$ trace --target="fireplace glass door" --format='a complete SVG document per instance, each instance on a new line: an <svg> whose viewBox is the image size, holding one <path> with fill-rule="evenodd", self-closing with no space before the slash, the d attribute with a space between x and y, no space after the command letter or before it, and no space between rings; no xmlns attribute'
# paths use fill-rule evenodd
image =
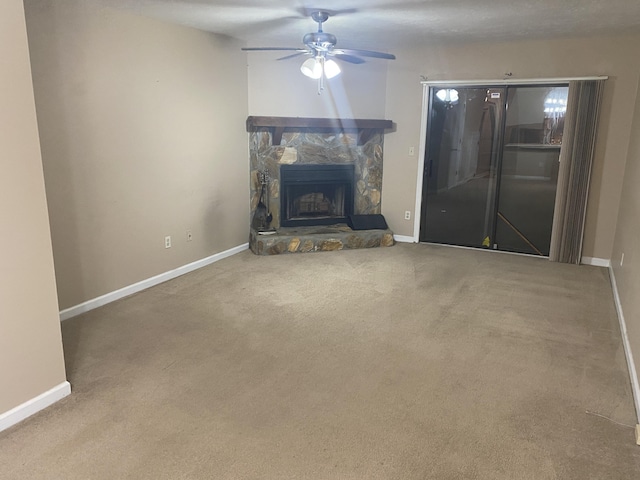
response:
<svg viewBox="0 0 640 480"><path fill-rule="evenodd" d="M352 164L341 165L281 165L281 224L286 227L301 226L324 225L343 223L347 222L347 217L353 213L354 194L353 196L354 169Z"/></svg>

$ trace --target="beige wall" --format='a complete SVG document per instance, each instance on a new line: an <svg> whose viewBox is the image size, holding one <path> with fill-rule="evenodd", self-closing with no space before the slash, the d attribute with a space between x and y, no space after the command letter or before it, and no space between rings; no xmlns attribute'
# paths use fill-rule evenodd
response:
<svg viewBox="0 0 640 480"><path fill-rule="evenodd" d="M384 119L387 67L388 61L372 59L363 64L357 65L339 62L342 71L340 75L326 81L326 90L318 96L318 82L303 76L299 68L306 57L279 61L275 60L288 52L251 52L247 54L249 78L249 87L248 94L250 115L263 116L315 117L326 118L365 118Z"/></svg>
<svg viewBox="0 0 640 480"><path fill-rule="evenodd" d="M299 74L300 59L277 62L278 53L238 54L240 44L198 31L107 9L98 10L78 0L26 0L34 76L61 306L65 308L246 241L248 219L246 114L255 115L384 118L395 121L396 129L385 136L383 211L392 229L399 235L413 235L413 221L404 220L405 209L413 212L415 203L422 95L420 74L432 79L500 78L506 71L518 78L608 75L588 209L584 256L611 258L633 108L629 98L635 94L640 71L640 60L634 51L640 36L628 36L463 45L431 45L394 51L399 59L389 62L372 60L361 66L344 65L343 74L328 83L325 93L317 95L315 82ZM162 239L172 234L174 247L165 251ZM194 242L186 243L185 235L188 228L194 232ZM411 145L417 155L407 155Z"/></svg>
<svg viewBox="0 0 640 480"><path fill-rule="evenodd" d="M60 305L63 309L247 242L248 238L248 139L245 127L247 112L246 60L237 42L201 31L174 25L95 5L81 0L25 0L36 99ZM164 237L171 234L173 247L165 250ZM193 240L187 243L186 230L193 232Z"/></svg>
<svg viewBox="0 0 640 480"><path fill-rule="evenodd" d="M0 414L5 412L41 394L65 381L65 377L49 229L28 51L22 0L5 0L0 3L0 171L0 230L0 372Z"/></svg>
<svg viewBox="0 0 640 480"><path fill-rule="evenodd" d="M361 66L346 66L343 73L318 97L315 83L300 76L298 61L273 62L275 57L238 54L240 44L217 36L108 9L96 9L79 0L26 0L29 35L61 308L65 308L245 242L248 222L248 159L244 121L247 115L388 118L398 127L386 136L383 211L396 234L412 235L413 221L404 221L404 210L414 211L418 156L407 155L408 146L419 148L422 91L420 74L433 79L499 78L508 71L521 78L609 74L589 204L584 255L612 259L638 369L640 369L640 304L635 293L640 286L640 193L640 102L638 96L640 61L634 50L640 36L466 45L433 46L397 51L396 62L371 61ZM21 1L9 0L0 5L0 101L0 157L5 174L0 177L1 266L0 271L0 364L11 366L1 372L0 413L64 381L64 373L50 243ZM164 235L173 235L173 248L164 250ZM186 243L186 230L192 230L195 240Z"/></svg>
<svg viewBox="0 0 640 480"><path fill-rule="evenodd" d="M422 92L419 75L426 75L430 80L487 79L502 78L505 72L512 72L515 78L532 78L595 75L609 75L604 96L600 128L590 192L583 254L588 257L611 258L620 191L629 140L633 105L630 99L634 97L640 71L640 58L636 52L640 37L636 35L613 37L440 46L436 45L396 52L398 59L389 65L386 94L386 118L397 122L397 131L385 137L385 166L383 192L383 212L390 226L396 234L413 236L413 221L404 221L404 210L414 211L418 156L410 157L407 153L409 146L419 147Z"/></svg>
<svg viewBox="0 0 640 480"><path fill-rule="evenodd" d="M632 133L624 179L613 252L612 263L626 324L630 344L634 359L636 372L640 372L640 297L638 293L640 289L640 142L640 83L635 98L635 113L631 127ZM620 264L624 252L624 264ZM628 100L633 105L633 97Z"/></svg>

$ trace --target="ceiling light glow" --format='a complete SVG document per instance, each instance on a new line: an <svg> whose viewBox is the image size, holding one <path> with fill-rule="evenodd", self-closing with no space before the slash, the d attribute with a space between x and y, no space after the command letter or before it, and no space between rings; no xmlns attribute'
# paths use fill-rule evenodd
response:
<svg viewBox="0 0 640 480"><path fill-rule="evenodd" d="M459 99L459 95L457 90L453 89L441 89L436 92L436 97L443 102L447 103L452 105L457 103Z"/></svg>
<svg viewBox="0 0 640 480"><path fill-rule="evenodd" d="M314 79L319 79L322 75L323 71L321 62L315 58L309 58L301 65L300 69L303 74L308 77Z"/></svg>
<svg viewBox="0 0 640 480"><path fill-rule="evenodd" d="M326 78L330 79L335 77L336 76L341 73L341 70L338 64L334 60L330 59L324 61L324 73L326 77Z"/></svg>

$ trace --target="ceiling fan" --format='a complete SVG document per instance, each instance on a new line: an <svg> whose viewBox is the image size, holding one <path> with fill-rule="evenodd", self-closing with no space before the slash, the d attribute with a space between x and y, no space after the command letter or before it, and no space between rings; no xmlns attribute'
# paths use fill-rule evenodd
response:
<svg viewBox="0 0 640 480"><path fill-rule="evenodd" d="M297 52L277 59L284 60L300 56L311 56L301 65L301 72L308 77L319 80L318 94L323 90L323 77L332 78L340 73L340 67L331 57L353 64L361 64L366 61L360 57L368 57L393 60L395 56L391 54L367 50L340 48L336 48L337 38L332 34L323 31L322 25L331 16L330 12L323 10L310 11L311 18L318 23L318 31L305 34L303 40L304 47L246 47L241 49L245 51L293 51Z"/></svg>

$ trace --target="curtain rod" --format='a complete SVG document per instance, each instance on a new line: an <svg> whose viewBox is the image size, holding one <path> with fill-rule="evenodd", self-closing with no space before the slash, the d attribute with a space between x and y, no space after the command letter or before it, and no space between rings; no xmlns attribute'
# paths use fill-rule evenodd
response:
<svg viewBox="0 0 640 480"><path fill-rule="evenodd" d="M461 86L471 86L475 85L490 86L508 85L519 84L550 84L567 83L571 81L606 80L610 77L606 76L585 76L583 77L570 77L548 78L533 78L519 79L515 78L499 79L469 80L422 80L420 83L424 85Z"/></svg>

